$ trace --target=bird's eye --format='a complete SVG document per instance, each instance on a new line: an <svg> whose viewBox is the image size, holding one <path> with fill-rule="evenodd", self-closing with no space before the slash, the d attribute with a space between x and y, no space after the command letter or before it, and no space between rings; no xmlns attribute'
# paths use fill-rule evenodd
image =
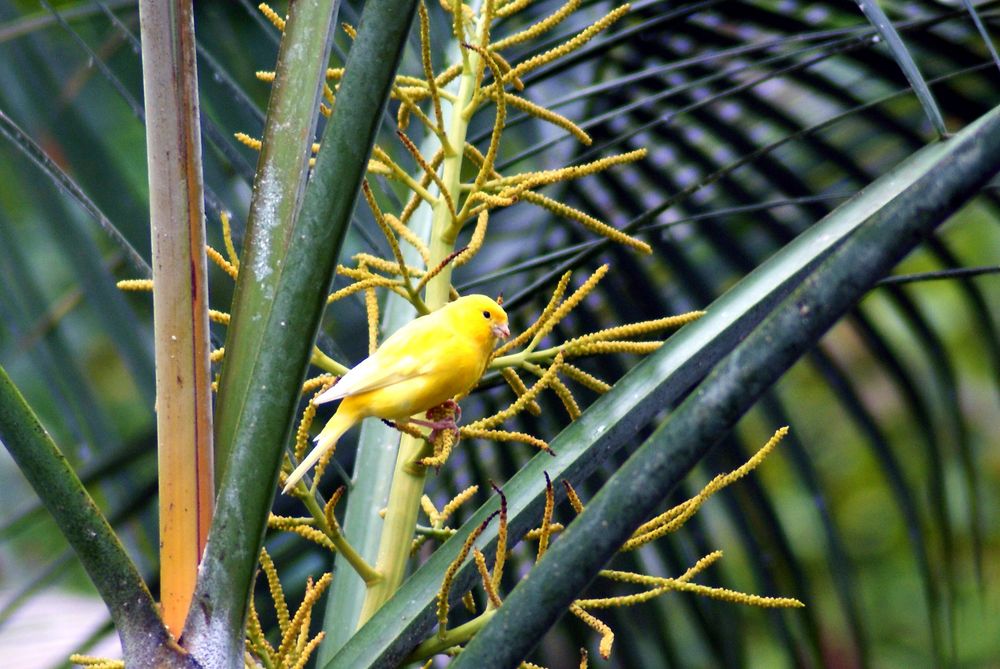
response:
<svg viewBox="0 0 1000 669"><path fill-rule="evenodd" d="M490 319L491 317L491 315L489 311L483 311L482 314L485 317L483 318Z"/></svg>

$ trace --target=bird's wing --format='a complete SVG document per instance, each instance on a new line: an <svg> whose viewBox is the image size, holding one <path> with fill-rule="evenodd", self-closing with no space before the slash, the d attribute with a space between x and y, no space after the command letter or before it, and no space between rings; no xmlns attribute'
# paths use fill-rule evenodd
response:
<svg viewBox="0 0 1000 669"><path fill-rule="evenodd" d="M314 400L315 404L330 401L375 390L419 376L426 373L419 359L410 355L395 358L392 365L384 365L380 359L375 357L369 357L353 368L332 387Z"/></svg>
<svg viewBox="0 0 1000 669"><path fill-rule="evenodd" d="M426 319L417 319L388 338L377 351L350 370L333 386L312 401L317 404L344 398L378 389L432 372L435 368L433 356L425 355L429 348L427 338L447 337L449 333L427 328L433 323L421 323Z"/></svg>

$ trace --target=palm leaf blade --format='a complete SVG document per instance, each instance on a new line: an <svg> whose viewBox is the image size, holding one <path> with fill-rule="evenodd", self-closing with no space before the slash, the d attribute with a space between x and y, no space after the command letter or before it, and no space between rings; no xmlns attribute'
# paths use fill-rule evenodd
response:
<svg viewBox="0 0 1000 669"><path fill-rule="evenodd" d="M764 391L883 275L925 235L979 190L1000 168L1000 106L960 133L933 165L948 177L931 173L913 181L897 197L870 217L781 303L767 319L727 355L657 431L604 486L529 575L514 589L498 612L455 661L456 668L480 666L514 667L610 558L633 530L651 514L665 491L672 489L701 457L717 442ZM913 160L921 163L929 157L925 151ZM837 218L848 204L829 218Z"/></svg>

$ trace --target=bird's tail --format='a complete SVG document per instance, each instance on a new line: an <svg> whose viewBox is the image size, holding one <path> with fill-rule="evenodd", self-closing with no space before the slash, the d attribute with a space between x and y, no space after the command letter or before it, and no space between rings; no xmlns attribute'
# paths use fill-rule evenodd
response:
<svg viewBox="0 0 1000 669"><path fill-rule="evenodd" d="M315 438L316 445L287 478L286 484L282 491L286 495L318 460L329 450L333 449L339 439L358 419L351 410L344 410L343 403L336 413L327 423L323 429Z"/></svg>

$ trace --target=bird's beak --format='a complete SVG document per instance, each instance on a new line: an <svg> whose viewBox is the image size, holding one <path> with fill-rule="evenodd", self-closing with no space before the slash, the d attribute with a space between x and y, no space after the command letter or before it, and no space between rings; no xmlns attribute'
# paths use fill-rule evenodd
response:
<svg viewBox="0 0 1000 669"><path fill-rule="evenodd" d="M492 325L491 332L496 338L506 340L510 335L509 328L507 324Z"/></svg>

